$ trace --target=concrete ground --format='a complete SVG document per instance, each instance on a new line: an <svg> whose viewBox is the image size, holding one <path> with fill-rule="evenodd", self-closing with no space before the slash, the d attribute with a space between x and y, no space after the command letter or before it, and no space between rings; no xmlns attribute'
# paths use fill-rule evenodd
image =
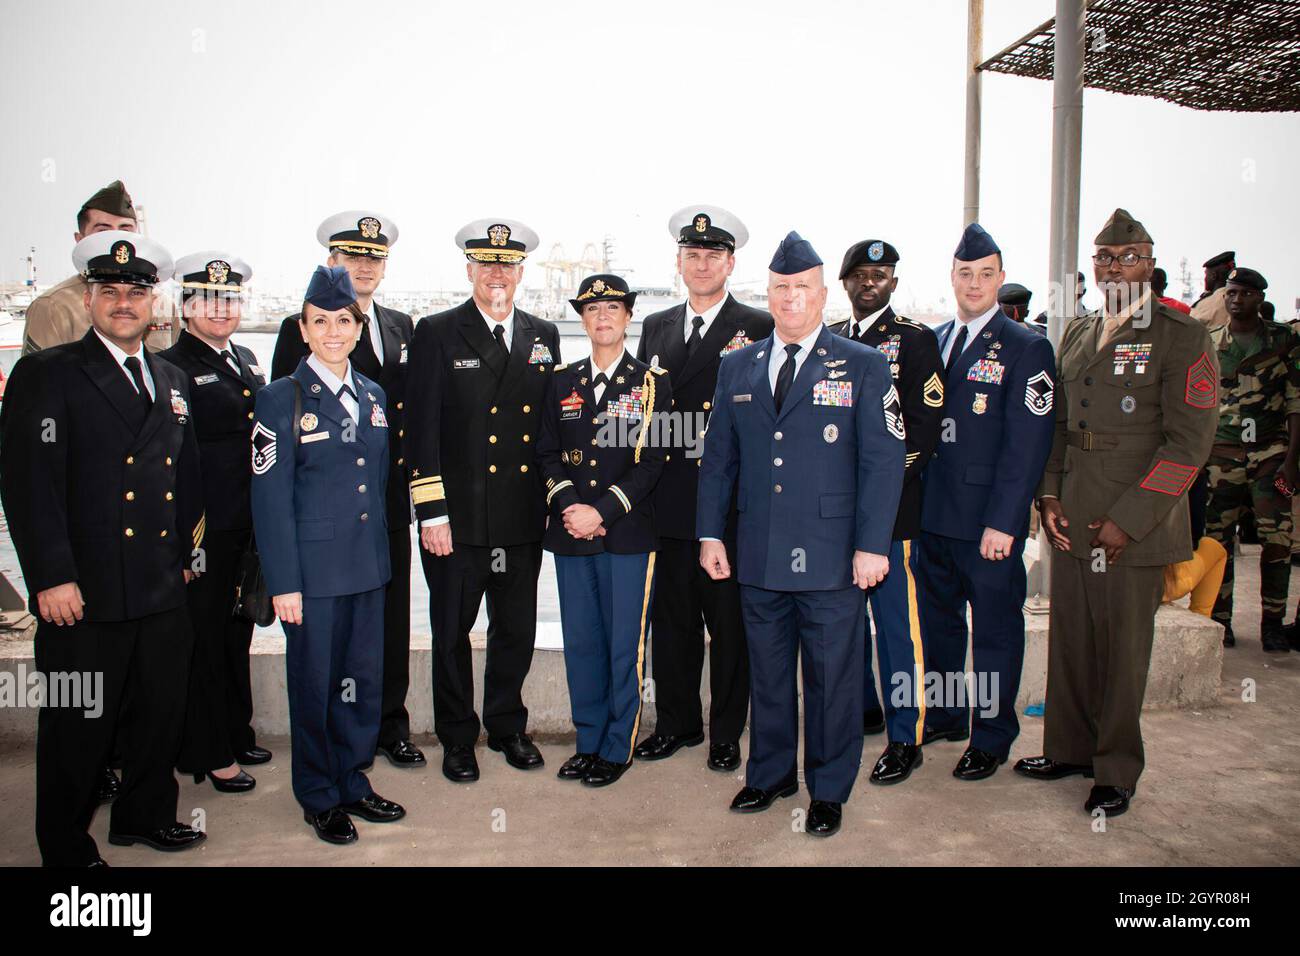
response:
<svg viewBox="0 0 1300 956"><path fill-rule="evenodd" d="M173 855L107 844L108 811L97 812L92 831L105 858L114 866L273 865L711 864L1016 865L1294 865L1300 862L1300 816L1295 811L1300 785L1300 654L1264 655L1259 643L1257 559L1247 554L1238 563L1237 647L1226 651L1219 704L1202 710L1147 713L1143 720L1148 764L1131 810L1096 833L1082 806L1089 784L1079 778L1040 784L1016 776L1007 764L991 780L964 784L949 774L964 745L946 742L926 747L926 763L903 786L873 787L864 779L885 738L867 738L863 773L845 812L844 829L829 841L795 832L808 800L805 790L760 815L740 816L726 810L743 776L708 771L705 747L687 750L662 763L638 763L615 786L597 791L555 780L554 772L571 753L571 742L540 741L548 766L531 774L513 770L484 746L478 752L484 779L473 785L452 785L438 771L441 752L435 741L421 739L432 765L423 771L400 771L379 760L371 776L378 792L407 806L408 818L394 825L359 824L361 840L351 847L330 847L315 839L291 796L288 740L276 737L261 742L277 753L272 764L251 768L259 786L248 796L223 795L187 780L181 783L180 820L201 810L211 839L196 851ZM30 743L0 753L0 866L38 863L33 831L34 752ZM1026 717L1011 759L1040 752L1043 719Z"/></svg>

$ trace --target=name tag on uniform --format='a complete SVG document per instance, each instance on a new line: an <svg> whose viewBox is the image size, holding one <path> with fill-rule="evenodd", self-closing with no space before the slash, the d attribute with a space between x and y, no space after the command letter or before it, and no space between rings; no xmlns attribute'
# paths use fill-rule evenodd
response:
<svg viewBox="0 0 1300 956"><path fill-rule="evenodd" d="M575 420L581 417L585 402L581 395L574 389L568 397L561 400L561 420Z"/></svg>
<svg viewBox="0 0 1300 956"><path fill-rule="evenodd" d="M300 443L305 444L326 439L328 438L330 433L327 431L310 434L305 434L300 437Z"/></svg>
<svg viewBox="0 0 1300 956"><path fill-rule="evenodd" d="M480 361L477 357L470 359L455 359L453 365L454 369L475 369L480 367Z"/></svg>
<svg viewBox="0 0 1300 956"><path fill-rule="evenodd" d="M752 402L752 394L741 394L733 395L732 399L733 403Z"/></svg>
<svg viewBox="0 0 1300 956"><path fill-rule="evenodd" d="M198 376L194 379L196 385L206 385L218 381L219 377L217 373L211 373Z"/></svg>

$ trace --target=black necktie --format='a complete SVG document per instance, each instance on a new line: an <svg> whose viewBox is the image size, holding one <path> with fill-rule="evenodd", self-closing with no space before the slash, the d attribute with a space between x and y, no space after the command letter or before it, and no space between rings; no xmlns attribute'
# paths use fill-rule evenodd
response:
<svg viewBox="0 0 1300 956"><path fill-rule="evenodd" d="M776 409L780 413L784 401L790 390L795 376L796 362L796 357L801 348L799 344L790 344L785 347L787 358L779 371L774 392L774 401Z"/></svg>
<svg viewBox="0 0 1300 956"><path fill-rule="evenodd" d="M704 321L703 316L695 315L692 320L692 331L687 341L687 347L688 357L694 353L700 344L702 339L701 331Z"/></svg>
<svg viewBox="0 0 1300 956"><path fill-rule="evenodd" d="M355 401L356 399L356 395L351 386L345 383L341 387L338 391L337 394L341 401L343 395L346 394Z"/></svg>
<svg viewBox="0 0 1300 956"><path fill-rule="evenodd" d="M141 363L139 358L135 356L128 356L123 363L130 374L137 390L146 415L151 409L153 402L150 396L143 376Z"/></svg>
<svg viewBox="0 0 1300 956"><path fill-rule="evenodd" d="M593 380L593 393L599 402L603 396L603 388L608 385L609 378L602 372L597 374Z"/></svg>
<svg viewBox="0 0 1300 956"><path fill-rule="evenodd" d="M857 322L850 320L850 338L856 341L860 341L861 336L860 333L860 327Z"/></svg>
<svg viewBox="0 0 1300 956"><path fill-rule="evenodd" d="M352 357L355 363L363 369L363 373L367 371L377 376L380 365L378 357L374 350L371 335L371 321L367 318L362 324L362 330L359 340Z"/></svg>
<svg viewBox="0 0 1300 956"><path fill-rule="evenodd" d="M509 350L505 340L504 324L498 321L495 325L493 333L497 343L501 350L503 355L508 357Z"/></svg>
<svg viewBox="0 0 1300 956"><path fill-rule="evenodd" d="M966 325L962 324L954 343L945 366L945 379L950 373L964 349L967 339L968 329Z"/></svg>

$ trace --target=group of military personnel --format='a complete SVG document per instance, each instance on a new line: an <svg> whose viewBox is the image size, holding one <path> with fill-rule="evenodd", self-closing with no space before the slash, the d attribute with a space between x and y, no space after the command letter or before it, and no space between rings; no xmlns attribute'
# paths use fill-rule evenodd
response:
<svg viewBox="0 0 1300 956"><path fill-rule="evenodd" d="M707 766L735 772L748 715L749 759L733 811L758 812L798 790L798 673L802 672L807 833L835 834L859 770L865 734L888 733L870 781L894 785L909 778L934 740L969 741L952 772L966 782L992 776L1020 732L1015 710L1024 650L1025 544L1034 502L1054 551L1045 750L1014 768L1031 778L1093 777L1088 812L1124 813L1143 767L1140 711L1164 566L1192 556L1187 490L1208 459L1215 488L1241 470L1257 485L1293 486L1300 394L1293 340L1258 322L1259 273L1237 268L1228 275L1226 338L1152 296L1153 237L1121 208L1095 237L1094 276L1106 305L1069 322L1059 350L1003 307L1003 252L978 223L965 228L950 267L958 317L933 330L892 311L900 252L880 238L853 244L838 269L853 318L827 327L825 265L809 242L791 231L769 263L768 314L736 301L726 284L749 234L737 216L716 206L687 206L669 219L687 302L645 318L635 358L624 344L637 294L617 275L588 276L572 301L591 343L591 356L565 364L557 326L513 304L536 232L513 219L478 219L457 233L473 294L459 307L415 321L374 301L399 229L389 217L363 209L328 217L316 233L328 260L311 279L302 312L283 320L269 378L251 352L230 342L251 268L235 254L207 251L180 259L136 232L120 182L97 195L79 214L74 277L54 294L82 293L82 326L57 345L31 327L32 354L16 365L0 417L0 491L32 600L41 670L106 672L109 719L43 707L38 740L37 835L46 863L103 864L86 828L115 762L123 769L109 840L173 851L200 843L205 835L175 821L177 766L227 792L254 786L243 766L271 759L252 739L247 655L252 623L231 614L257 558L286 636L295 790L306 820L327 843L357 840L351 817L390 823L406 810L374 793L363 772L377 752L402 768L425 764L408 725L410 522L417 521L433 636L434 720L447 779L478 780L477 738L521 771L545 764L529 735L523 685L532 661L542 549L554 552L577 750L558 777L608 787L638 760L658 761L706 740L700 685L706 646L711 660ZM163 345L151 287L175 276L185 330L161 357L142 347ZM1218 403L1226 354L1237 377L1260 383L1248 437L1239 410ZM489 620L481 720L475 705L469 634L485 596ZM638 742L649 638L658 725ZM1246 502L1223 494L1210 524L1223 531Z"/></svg>

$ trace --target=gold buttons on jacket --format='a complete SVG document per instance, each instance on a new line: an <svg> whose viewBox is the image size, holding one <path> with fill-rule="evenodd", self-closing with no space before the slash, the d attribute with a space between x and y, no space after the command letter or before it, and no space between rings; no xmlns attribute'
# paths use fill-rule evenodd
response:
<svg viewBox="0 0 1300 956"><path fill-rule="evenodd" d="M597 465L597 460L593 458L589 460L592 467L596 467Z"/></svg>
<svg viewBox="0 0 1300 956"><path fill-rule="evenodd" d="M521 473L527 473L529 469L528 465L525 464L520 466Z"/></svg>
<svg viewBox="0 0 1300 956"><path fill-rule="evenodd" d="M163 538L167 537L168 532L165 529L160 532L160 537Z"/></svg>
<svg viewBox="0 0 1300 956"><path fill-rule="evenodd" d="M711 407L711 401L704 401L702 406L704 410L709 410Z"/></svg>
<svg viewBox="0 0 1300 956"><path fill-rule="evenodd" d="M530 437L527 433L522 436L522 440L526 443L530 442Z"/></svg>
<svg viewBox="0 0 1300 956"><path fill-rule="evenodd" d="M596 438L593 438L591 441L592 446L597 446L598 442Z"/></svg>
<svg viewBox="0 0 1300 956"><path fill-rule="evenodd" d="M254 418L254 414L253 412L249 412L247 416L249 420L253 420Z"/></svg>
<svg viewBox="0 0 1300 956"><path fill-rule="evenodd" d="M396 463L400 466L404 465L404 458L399 458Z"/></svg>
<svg viewBox="0 0 1300 956"><path fill-rule="evenodd" d="M490 408L490 413L495 415L496 414L497 414L498 409L495 405Z"/></svg>
<svg viewBox="0 0 1300 956"><path fill-rule="evenodd" d="M165 495L165 500L170 501L174 500L174 494L168 490Z"/></svg>
<svg viewBox="0 0 1300 956"><path fill-rule="evenodd" d="M399 433L398 431L399 438L404 437L404 429L399 429Z"/></svg>
<svg viewBox="0 0 1300 956"><path fill-rule="evenodd" d="M597 482L595 480L591 480L589 484L590 484L590 487L594 487L593 488L597 486Z"/></svg>
<svg viewBox="0 0 1300 956"><path fill-rule="evenodd" d="M134 464L134 457L129 455L126 459L126 464L129 465Z"/></svg>
<svg viewBox="0 0 1300 956"><path fill-rule="evenodd" d="M251 397L252 392L248 389L243 389L243 396L246 397Z"/></svg>
<svg viewBox="0 0 1300 956"><path fill-rule="evenodd" d="M165 458L165 464L170 467L173 463L173 459L169 456Z"/></svg>
<svg viewBox="0 0 1300 956"><path fill-rule="evenodd" d="M494 464L489 466L489 472L494 474L497 470L496 466Z"/></svg>
<svg viewBox="0 0 1300 956"><path fill-rule="evenodd" d="M489 435L489 442L495 444L497 441L497 436L493 435Z"/></svg>
<svg viewBox="0 0 1300 956"><path fill-rule="evenodd" d="M404 407L404 403L399 401L396 406L397 410L402 410Z"/></svg>
<svg viewBox="0 0 1300 956"><path fill-rule="evenodd" d="M525 404L522 409L525 414L530 413L531 409L530 405Z"/></svg>
<svg viewBox="0 0 1300 956"><path fill-rule="evenodd" d="M124 498L128 501L132 501L135 499L135 495L133 491L127 491Z"/></svg>
<svg viewBox="0 0 1300 956"><path fill-rule="evenodd" d="M129 527L124 530L125 537L133 537L134 533L133 529Z"/></svg>

